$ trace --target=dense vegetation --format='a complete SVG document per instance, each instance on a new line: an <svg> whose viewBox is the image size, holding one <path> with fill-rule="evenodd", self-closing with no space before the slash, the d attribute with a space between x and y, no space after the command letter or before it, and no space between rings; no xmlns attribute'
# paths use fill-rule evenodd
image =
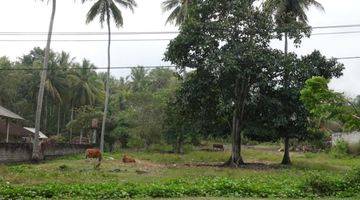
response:
<svg viewBox="0 0 360 200"><path fill-rule="evenodd" d="M328 131L323 123L315 123L319 120L341 122L345 130L357 130L359 122L358 105L342 96L342 107L333 111L346 110L346 114L339 115L315 114L312 107L300 97L307 80L315 76L320 76L326 79L341 77L344 66L335 59L325 58L318 50L301 57L287 51L287 40L292 38L298 46L303 37L309 36L310 31L304 9L312 5L322 8L316 1L300 1L295 5L269 1L260 7L253 4L253 1L238 0L229 2L225 0L213 1L185 1L181 3L174 0L170 0L163 3L165 11L174 9L168 20L180 26L180 34L171 41L165 54L165 60L169 61L177 66L177 70L161 69L147 70L141 67L133 68L129 77L117 79L109 76L109 70L105 73L96 73L96 67L88 60L78 63L68 54L64 52L60 53L34 48L30 53L10 62L5 56L0 61L0 104L27 118L26 125L31 126L36 123L35 119L40 81L39 69L44 60L48 62L44 84L45 91L41 122L41 130L51 136L57 135L55 139L62 142L86 142L101 143L104 135L107 149L111 151L118 147L149 148L153 145L167 143L172 145L174 152L183 153L185 143L197 144L204 138L230 139L232 143L232 154L227 164L234 166L244 164L241 152L242 137L260 142L284 140L284 153L283 164L291 164L289 152L291 143L297 142L310 141L322 148ZM93 21L96 16L100 16L100 23L108 23L111 15L119 27L123 24L120 11L112 0L111 6L100 0L89 10L87 22ZM280 39L285 36L285 52L271 48L270 42L275 39ZM97 127L97 135L93 135L91 124L94 118L105 121ZM136 5L135 1L115 1L128 8L133 9ZM336 105L325 105L325 109L329 110ZM101 13L97 8L103 4ZM186 68L192 68L191 72L186 72Z"/></svg>
<svg viewBox="0 0 360 200"><path fill-rule="evenodd" d="M179 81L174 71L166 69L157 69L149 71L139 67L133 69L130 76L126 80L111 78L111 96L109 108L109 117L107 121L107 133L105 137L109 147L121 139L122 145L127 148L129 136L132 135L132 146L139 147L147 146L160 141L163 130L166 107L168 100L179 86ZM77 64L70 55L64 52L60 53L51 52L49 69L46 81L44 111L43 109L42 131L51 136L60 134L63 141L69 141L82 133L84 138L91 138L91 123L93 118L102 118L102 103L104 99L104 74L95 72L96 67L87 60ZM39 81L39 71L33 69L43 60L44 53L40 48L36 48L27 55L22 56L19 60L12 62L5 57L1 58L0 68L2 69L0 84L1 95L0 100L1 104L24 117L26 121L24 125L33 126L35 117L36 97Z"/></svg>
<svg viewBox="0 0 360 200"><path fill-rule="evenodd" d="M359 158L348 157L334 158L325 153L293 153L294 162L291 168L275 164L281 160L281 153L276 151L277 146L261 145L252 148L245 148L243 154L248 158L253 158L245 161L258 164L250 164L240 169L234 169L212 166L201 166L205 163L212 164L224 162L231 152L190 151L182 156L171 154L157 153L153 150L145 152L128 151L114 154L106 154L100 170L93 169L91 162L83 160L82 156L63 158L36 165L27 164L4 166L0 166L0 197L14 199L23 198L88 199L105 199L151 197L161 197L165 198L178 197L215 197L292 198L335 197L342 198L349 197L358 198L359 181L359 170L354 168L360 164ZM124 164L119 159L125 153L139 159L137 164ZM260 163L274 163L264 165Z"/></svg>
<svg viewBox="0 0 360 200"><path fill-rule="evenodd" d="M5 57L0 57L0 104L24 117L25 121L16 123L25 126L35 126L35 138L33 142L33 161L39 161L41 152L37 133L39 129L50 137L50 142L69 143L90 143L106 150L100 168L94 169L92 161L79 156L68 157L36 164L0 165L0 199L24 199L41 198L70 199L75 198L84 199L203 197L296 198L314 198L318 197L359 198L360 180L359 159L360 143L350 145L340 139L330 150L330 136L335 124L338 131L358 131L360 127L360 96L353 100L328 88L330 79L342 77L344 67L337 59L327 58L316 50L307 55L300 56L288 51L289 40L293 40L296 46L300 46L302 38L311 36L311 29L308 25L306 10L311 6L324 9L316 0L267 0L260 4L254 4L255 0L165 0L162 5L164 10L170 12L167 22L179 26L180 34L169 43L163 59L176 66L175 70L165 68L147 69L141 66L133 67L129 76L125 78L111 77L111 21L119 28L124 24L120 7L132 10L137 6L135 0L95 0L87 15L87 24L99 18L101 26L106 24L108 33L107 71L102 73L88 60L78 61L66 52L53 52L50 47L56 8L56 0L52 0L52 12L46 49L37 47L13 61ZM272 48L271 42L278 39L286 41L284 51ZM126 164L119 161L124 153L136 159L136 164ZM222 151L216 152L213 147L214 142ZM10 138L16 142L20 138Z"/></svg>

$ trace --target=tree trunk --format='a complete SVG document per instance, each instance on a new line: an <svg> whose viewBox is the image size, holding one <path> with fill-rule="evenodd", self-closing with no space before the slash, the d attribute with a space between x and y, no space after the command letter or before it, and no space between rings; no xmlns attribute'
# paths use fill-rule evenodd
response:
<svg viewBox="0 0 360 200"><path fill-rule="evenodd" d="M81 129L80 132L80 141L79 141L81 145L82 143L83 133L83 129Z"/></svg>
<svg viewBox="0 0 360 200"><path fill-rule="evenodd" d="M240 165L241 165L245 164L241 155L241 135L240 120L237 116L237 114L234 110L233 118L233 122L232 139L232 152L229 161L225 164L231 167L237 167Z"/></svg>
<svg viewBox="0 0 360 200"><path fill-rule="evenodd" d="M92 144L96 144L97 140L96 142L97 138L97 131L95 128L93 131L92 140Z"/></svg>
<svg viewBox="0 0 360 200"><path fill-rule="evenodd" d="M285 40L284 38L285 42L285 45L284 50L286 56L288 53L288 34L289 33L285 32L284 36Z"/></svg>
<svg viewBox="0 0 360 200"><path fill-rule="evenodd" d="M10 119L6 118L6 143L9 143L9 139L10 129L10 125L9 120Z"/></svg>
<svg viewBox="0 0 360 200"><path fill-rule="evenodd" d="M33 143L33 150L32 159L35 161L39 161L41 158L39 140L39 135L41 119L42 106L43 102L44 90L47 72L48 66L49 57L51 41L52 34L55 16L56 8L56 0L52 0L53 3L52 8L52 12L50 22L48 35L46 48L45 50L45 54L42 73L41 74L41 79L40 83L38 96L37 101L36 117L35 122L35 133Z"/></svg>
<svg viewBox="0 0 360 200"><path fill-rule="evenodd" d="M179 154L183 154L184 153L183 144L183 139L182 134L184 133L181 133L181 135L177 137L176 146L176 150L175 152Z"/></svg>
<svg viewBox="0 0 360 200"><path fill-rule="evenodd" d="M110 56L111 50L110 52L111 42L111 32L110 23L110 19L109 12L107 16L108 35L108 65L106 79L106 88L105 101L103 117L101 134L100 139L100 151L103 152L104 152L104 138L106 121L108 109L108 105L110 93L109 89L110 87Z"/></svg>
<svg viewBox="0 0 360 200"><path fill-rule="evenodd" d="M45 95L45 114L44 112L45 117L44 118L43 131L46 130L47 130L48 115L48 95Z"/></svg>
<svg viewBox="0 0 360 200"><path fill-rule="evenodd" d="M243 118L244 106L245 96L245 87L243 83L241 90L239 87L239 80L237 79L235 83L235 107L233 112L232 133L232 151L230 159L223 165L227 165L231 167L237 167L241 165L245 164L241 155L241 137L242 125L241 125Z"/></svg>
<svg viewBox="0 0 360 200"><path fill-rule="evenodd" d="M284 156L282 162L283 165L291 165L290 154L290 148L289 137L286 136L284 139Z"/></svg>
<svg viewBox="0 0 360 200"><path fill-rule="evenodd" d="M61 115L61 107L59 102L58 109L58 115L57 119L58 117L57 124L57 135L60 135L60 129Z"/></svg>
<svg viewBox="0 0 360 200"><path fill-rule="evenodd" d="M287 136L285 136L284 141L284 156L282 162L282 164L286 165L290 165L291 163L289 150L290 146L289 141L289 137ZM288 68L285 68L284 75L284 81L285 85L284 85L286 89L289 89L290 86L289 75L290 72L289 72ZM284 48L285 56L289 55L288 54L288 34L286 31L284 35L285 39L285 50Z"/></svg>
<svg viewBox="0 0 360 200"><path fill-rule="evenodd" d="M74 107L72 104L71 108L71 112L70 121L72 122L74 119ZM72 128L70 128L69 141L69 143L71 143L72 137L72 132L73 134Z"/></svg>

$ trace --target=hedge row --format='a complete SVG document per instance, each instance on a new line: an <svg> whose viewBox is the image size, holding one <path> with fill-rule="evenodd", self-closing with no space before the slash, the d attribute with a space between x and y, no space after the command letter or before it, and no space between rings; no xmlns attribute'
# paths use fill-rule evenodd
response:
<svg viewBox="0 0 360 200"><path fill-rule="evenodd" d="M122 198L155 197L167 198L188 196L195 197L258 197L265 198L269 197L286 198L298 198L323 196L350 197L359 196L360 186L360 170L355 170L342 178L338 178L326 177L314 174L310 176L304 181L291 184L288 179L284 181L278 180L261 181L251 180L250 178L233 180L228 178L213 178L207 177L201 178L195 181L183 180L176 180L163 183L141 184L140 185L128 183L128 184L111 183L97 184L52 184L40 185L28 187L5 184L0 184L0 199L54 198L61 199L73 198L86 199L118 199Z"/></svg>

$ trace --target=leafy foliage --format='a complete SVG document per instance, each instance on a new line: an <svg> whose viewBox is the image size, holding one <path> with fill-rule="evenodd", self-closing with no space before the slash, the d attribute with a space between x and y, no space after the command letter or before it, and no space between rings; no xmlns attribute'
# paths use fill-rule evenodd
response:
<svg viewBox="0 0 360 200"><path fill-rule="evenodd" d="M0 197L7 199L30 198L75 198L98 199L137 198L141 197L162 198L189 197L236 197L247 198L251 197L260 198L310 198L327 196L346 197L355 197L358 195L356 191L360 188L359 181L359 170L355 170L342 179L316 175L309 175L307 181L291 183L289 181L268 180L274 184L270 184L262 182L258 182L248 178L244 178L237 180L226 178L218 178L204 177L193 180L182 179L168 181L164 183L136 184L121 184L117 183L68 185L60 184L54 184L40 185L28 187L3 184L0 185Z"/></svg>
<svg viewBox="0 0 360 200"><path fill-rule="evenodd" d="M317 126L320 127L325 120L332 120L339 121L343 123L346 130L359 130L360 126L360 122L359 115L360 115L358 106L352 101L347 99L343 94L335 92L329 89L328 86L329 81L322 77L314 77L306 81L306 84L304 88L301 92L301 99L304 103L306 107L310 112L313 119L317 121Z"/></svg>

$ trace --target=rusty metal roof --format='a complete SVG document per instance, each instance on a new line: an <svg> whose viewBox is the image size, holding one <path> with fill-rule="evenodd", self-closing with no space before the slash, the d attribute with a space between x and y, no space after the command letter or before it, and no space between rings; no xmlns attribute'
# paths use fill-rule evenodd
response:
<svg viewBox="0 0 360 200"><path fill-rule="evenodd" d="M16 119L25 120L22 117L3 107L1 105L0 107L0 117L2 117Z"/></svg>

